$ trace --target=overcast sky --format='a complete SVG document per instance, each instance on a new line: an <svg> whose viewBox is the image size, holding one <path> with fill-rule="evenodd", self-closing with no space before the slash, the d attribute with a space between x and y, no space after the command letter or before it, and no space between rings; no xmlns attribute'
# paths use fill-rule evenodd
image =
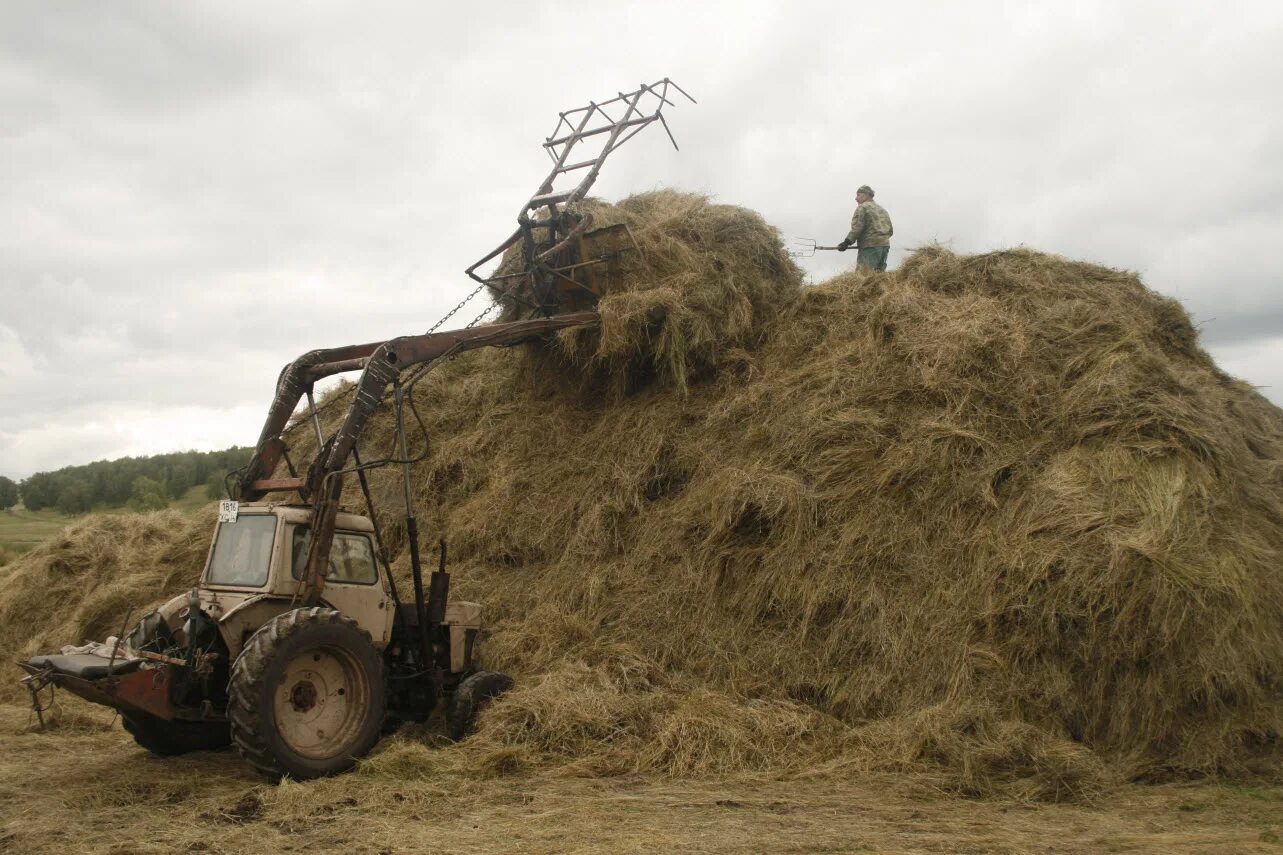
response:
<svg viewBox="0 0 1283 855"><path fill-rule="evenodd" d="M700 100L667 111L680 152L653 126L612 156L593 192L608 199L659 186L685 187L758 210L788 236L843 238L858 184L871 183L896 222L892 265L912 246L940 240L965 253L1022 245L1140 271L1150 286L1184 301L1221 364L1283 403L1283 3L1277 3L651 3L436 3L8 2L0 7L0 474L15 476L95 459L254 442L280 366L305 350L423 331L470 289L462 271L512 230L515 214L548 169L540 144L562 111L668 75ZM803 262L816 282L854 259L829 252Z"/></svg>

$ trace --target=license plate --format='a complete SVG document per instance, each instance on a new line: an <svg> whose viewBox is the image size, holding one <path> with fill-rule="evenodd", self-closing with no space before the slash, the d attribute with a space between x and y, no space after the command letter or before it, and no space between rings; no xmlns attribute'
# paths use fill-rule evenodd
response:
<svg viewBox="0 0 1283 855"><path fill-rule="evenodd" d="M239 502L232 500L223 500L219 502L219 523L232 523L237 520L239 511Z"/></svg>

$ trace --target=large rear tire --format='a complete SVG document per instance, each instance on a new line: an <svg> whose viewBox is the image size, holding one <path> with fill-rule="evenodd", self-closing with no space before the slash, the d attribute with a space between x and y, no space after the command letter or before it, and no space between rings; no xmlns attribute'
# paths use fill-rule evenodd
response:
<svg viewBox="0 0 1283 855"><path fill-rule="evenodd" d="M224 749L231 744L228 722L202 722L178 720L168 721L146 713L121 713L121 720L124 728L140 746L152 753L164 757L181 755L189 752Z"/></svg>
<svg viewBox="0 0 1283 855"><path fill-rule="evenodd" d="M479 671L461 681L450 700L446 714L447 730L449 738L454 741L461 741L474 729L476 716L490 700L509 690L513 684L512 678L500 672Z"/></svg>
<svg viewBox="0 0 1283 855"><path fill-rule="evenodd" d="M229 684L229 715L232 739L244 758L273 781L286 777L305 779L336 774L350 769L379 739L386 711L386 682L383 658L357 623L330 609L313 608L288 611L263 626L249 639L233 667Z"/></svg>

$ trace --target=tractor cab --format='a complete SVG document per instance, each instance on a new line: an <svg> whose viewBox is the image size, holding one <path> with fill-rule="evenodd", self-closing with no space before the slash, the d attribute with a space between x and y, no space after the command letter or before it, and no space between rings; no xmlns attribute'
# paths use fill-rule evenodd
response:
<svg viewBox="0 0 1283 855"><path fill-rule="evenodd" d="M310 535L311 509L305 505L241 504L236 512L218 523L201 578L203 587L214 589L266 591L281 596L294 596L303 578ZM372 537L373 526L367 517L341 512L336 515L336 532L329 560L328 584L360 585L386 587L386 579L381 579Z"/></svg>
<svg viewBox="0 0 1283 855"><path fill-rule="evenodd" d="M201 607L219 626L220 633L233 659L240 651L248 636L277 613L296 606L304 583L306 560L311 539L311 508L301 505L244 502L220 518L208 553L199 588ZM338 512L322 603L354 619L370 636L376 648L383 649L391 639L395 616L394 601L388 579L377 560L371 520L363 515ZM176 599L160 610L174 630L178 629L185 600Z"/></svg>

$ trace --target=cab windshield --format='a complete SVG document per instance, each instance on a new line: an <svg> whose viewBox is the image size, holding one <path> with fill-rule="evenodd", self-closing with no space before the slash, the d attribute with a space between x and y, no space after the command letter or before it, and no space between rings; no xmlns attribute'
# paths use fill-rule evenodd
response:
<svg viewBox="0 0 1283 855"><path fill-rule="evenodd" d="M259 587L267 584L277 519L270 515L241 515L233 522L222 522L219 527L206 579L207 584L252 587Z"/></svg>

